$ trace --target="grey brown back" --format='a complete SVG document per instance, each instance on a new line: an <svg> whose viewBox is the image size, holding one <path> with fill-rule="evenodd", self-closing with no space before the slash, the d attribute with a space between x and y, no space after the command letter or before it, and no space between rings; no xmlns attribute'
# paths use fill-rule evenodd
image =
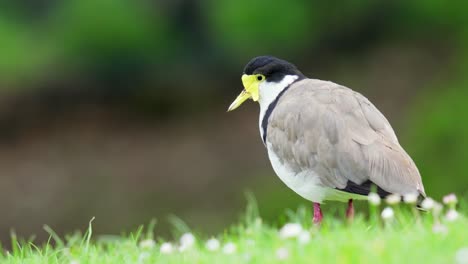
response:
<svg viewBox="0 0 468 264"><path fill-rule="evenodd" d="M268 119L267 134L267 144L271 144L273 150L282 162L288 164L291 169L298 173L307 170L312 170L318 174L322 185L328 187L338 189L345 189L350 182L356 185L363 184L370 181L387 192L400 194L417 193L425 195L421 177L417 168L413 161L401 146L390 124L380 111L364 96L350 89L332 82L310 79L305 79L293 84L282 96Z"/></svg>

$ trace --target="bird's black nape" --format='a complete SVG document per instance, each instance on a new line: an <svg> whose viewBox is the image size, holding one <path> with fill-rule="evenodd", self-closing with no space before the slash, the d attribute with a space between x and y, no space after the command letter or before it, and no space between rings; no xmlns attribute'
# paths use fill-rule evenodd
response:
<svg viewBox="0 0 468 264"><path fill-rule="evenodd" d="M278 82L282 80L284 76L289 75L298 75L300 80L306 77L299 71L295 65L284 60L271 56L260 56L254 58L245 66L244 70L244 74L250 75L255 74L261 74L265 76L267 81L272 82Z"/></svg>

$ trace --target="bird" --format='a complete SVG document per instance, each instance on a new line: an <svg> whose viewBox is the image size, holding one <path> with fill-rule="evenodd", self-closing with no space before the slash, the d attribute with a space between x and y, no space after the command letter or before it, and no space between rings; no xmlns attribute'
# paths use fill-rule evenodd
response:
<svg viewBox="0 0 468 264"><path fill-rule="evenodd" d="M246 64L241 78L244 89L228 108L228 112L237 108L244 102L249 99L259 103L259 127L261 139L266 148L273 170L286 186L313 204L313 223L320 225L324 216L320 206L326 201L348 202L345 217L352 220L354 216L353 200L365 200L370 192L376 193L382 198L392 195L416 195L421 198L426 196L420 173L414 162L400 144L392 127L384 115L362 94L337 83L306 77L293 63L271 56L259 56L252 59Z"/></svg>

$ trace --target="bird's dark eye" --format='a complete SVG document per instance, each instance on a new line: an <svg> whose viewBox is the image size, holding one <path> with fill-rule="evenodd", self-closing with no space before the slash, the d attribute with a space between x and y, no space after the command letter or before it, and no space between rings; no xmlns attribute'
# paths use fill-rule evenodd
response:
<svg viewBox="0 0 468 264"><path fill-rule="evenodd" d="M262 75L258 75L257 78L258 82L259 81L263 80L263 76Z"/></svg>

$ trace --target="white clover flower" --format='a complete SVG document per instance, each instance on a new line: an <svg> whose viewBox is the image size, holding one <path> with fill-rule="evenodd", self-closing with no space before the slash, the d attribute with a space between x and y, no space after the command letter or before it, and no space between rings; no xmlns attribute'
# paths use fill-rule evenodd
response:
<svg viewBox="0 0 468 264"><path fill-rule="evenodd" d="M394 212L392 208L391 207L388 207L384 208L384 209L381 214L382 219L386 221L391 220L394 218Z"/></svg>
<svg viewBox="0 0 468 264"><path fill-rule="evenodd" d="M452 194L449 194L443 197L443 203L449 205L454 205L458 202L457 198L455 194L451 193Z"/></svg>
<svg viewBox="0 0 468 264"><path fill-rule="evenodd" d="M140 241L139 246L142 249L150 249L154 248L154 247L156 244L154 240L152 239L147 239Z"/></svg>
<svg viewBox="0 0 468 264"><path fill-rule="evenodd" d="M465 248L461 248L458 250L457 251L455 255L455 263L458 264L468 264L468 247L463 247Z"/></svg>
<svg viewBox="0 0 468 264"><path fill-rule="evenodd" d="M386 197L386 203L390 205L395 205L399 203L400 203L401 199L401 196L397 194L391 194Z"/></svg>
<svg viewBox="0 0 468 264"><path fill-rule="evenodd" d="M223 251L224 254L228 254L228 255L232 254L236 252L237 248L236 244L235 244L232 242L227 242L223 247L222 251Z"/></svg>
<svg viewBox="0 0 468 264"><path fill-rule="evenodd" d="M303 230L302 226L300 224L296 223L287 223L280 229L279 234L281 238L285 239L299 236L299 235Z"/></svg>
<svg viewBox="0 0 468 264"><path fill-rule="evenodd" d="M374 206L380 205L381 201L381 200L380 196L376 193L369 193L368 198L367 196L368 202L372 205L376 205Z"/></svg>
<svg viewBox="0 0 468 264"><path fill-rule="evenodd" d="M276 255L279 260L286 260L289 256L289 252L287 248L281 247L283 248L280 248L276 251Z"/></svg>
<svg viewBox="0 0 468 264"><path fill-rule="evenodd" d="M429 198L425 198L421 204L421 207L426 210L430 210L434 208L435 202L432 198L428 197Z"/></svg>
<svg viewBox="0 0 468 264"><path fill-rule="evenodd" d="M180 244L179 249L178 247L179 252L184 252L193 248L194 244L195 246L196 239L194 235L190 233L184 233L180 238Z"/></svg>
<svg viewBox="0 0 468 264"><path fill-rule="evenodd" d="M435 223L437 224L434 224L432 230L434 233L441 234L445 234L449 231L448 230L446 226L439 223Z"/></svg>
<svg viewBox="0 0 468 264"><path fill-rule="evenodd" d="M415 193L411 193L404 195L403 199L406 204L416 204L417 200L419 195Z"/></svg>
<svg viewBox="0 0 468 264"><path fill-rule="evenodd" d="M220 244L219 240L216 239L216 238L212 238L208 240L205 245L208 250L211 251L216 251L220 248Z"/></svg>
<svg viewBox="0 0 468 264"><path fill-rule="evenodd" d="M169 242L165 242L161 244L160 249L160 253L163 254L169 254L173 253L174 249L173 245Z"/></svg>
<svg viewBox="0 0 468 264"><path fill-rule="evenodd" d="M446 220L450 222L457 220L459 216L459 213L454 209L449 209L446 214L445 217Z"/></svg>
<svg viewBox="0 0 468 264"><path fill-rule="evenodd" d="M299 243L302 244L306 244L310 241L311 237L311 235L309 231L303 230L305 231L303 231L299 234L298 239L297 237Z"/></svg>
<svg viewBox="0 0 468 264"><path fill-rule="evenodd" d="M185 233L181 236L180 241L181 247L189 248L193 246L194 245L196 240L194 235L191 233Z"/></svg>

